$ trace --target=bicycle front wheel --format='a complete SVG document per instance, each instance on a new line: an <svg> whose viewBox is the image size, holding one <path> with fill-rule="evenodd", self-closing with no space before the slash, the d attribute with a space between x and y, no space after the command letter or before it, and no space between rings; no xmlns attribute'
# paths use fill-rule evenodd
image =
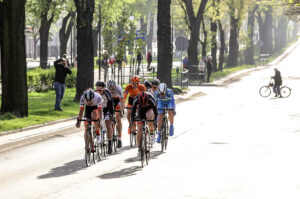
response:
<svg viewBox="0 0 300 199"><path fill-rule="evenodd" d="M145 144L144 141L144 136L142 133L141 135L140 150L141 155L140 159L141 161L141 165L143 169L145 158L145 149L146 151L144 144Z"/></svg>
<svg viewBox="0 0 300 199"><path fill-rule="evenodd" d="M291 89L289 87L285 86L281 87L280 90L281 96L285 98L290 96L291 92Z"/></svg>
<svg viewBox="0 0 300 199"><path fill-rule="evenodd" d="M271 94L271 90L269 86L262 86L259 91L259 92L262 97L267 97Z"/></svg>
<svg viewBox="0 0 300 199"><path fill-rule="evenodd" d="M92 149L93 145L92 147L92 139L90 133L88 133L87 138L87 149L85 149L85 161L88 168L91 165L94 158L93 157L94 153L93 155Z"/></svg>
<svg viewBox="0 0 300 199"><path fill-rule="evenodd" d="M151 149L150 140L149 132L148 128L146 128L145 133L144 141L145 151L145 158L147 166L150 158L150 147Z"/></svg>
<svg viewBox="0 0 300 199"><path fill-rule="evenodd" d="M166 133L165 129L166 123L165 117L163 117L162 125L161 136L161 151L163 152L165 148L165 143Z"/></svg>
<svg viewBox="0 0 300 199"><path fill-rule="evenodd" d="M165 118L165 123L164 127L165 125L165 130L163 131L167 132L165 134L165 140L164 138L165 142L165 149L166 151L168 142L169 134L169 129L168 120L169 119Z"/></svg>

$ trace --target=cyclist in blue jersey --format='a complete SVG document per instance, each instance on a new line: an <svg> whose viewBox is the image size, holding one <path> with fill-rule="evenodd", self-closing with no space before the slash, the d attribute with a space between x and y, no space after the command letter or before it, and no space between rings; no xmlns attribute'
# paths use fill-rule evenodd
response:
<svg viewBox="0 0 300 199"><path fill-rule="evenodd" d="M170 126L170 132L169 130L170 136L173 136L174 134L174 125L175 105L174 93L173 92L171 89L168 89L165 83L161 83L160 85L159 83L158 89L155 91L154 96L155 97L158 110L158 133L157 142L160 143L161 139L161 131L163 114L163 110L159 110L164 108L168 109L169 118Z"/></svg>

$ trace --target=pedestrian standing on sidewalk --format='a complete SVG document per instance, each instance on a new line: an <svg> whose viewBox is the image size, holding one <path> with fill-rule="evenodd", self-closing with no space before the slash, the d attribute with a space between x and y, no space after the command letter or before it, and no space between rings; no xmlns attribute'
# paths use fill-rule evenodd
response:
<svg viewBox="0 0 300 199"><path fill-rule="evenodd" d="M207 69L207 84L209 81L212 70L212 58L210 55L207 59L206 65Z"/></svg>
<svg viewBox="0 0 300 199"><path fill-rule="evenodd" d="M152 56L151 50L148 50L147 57L147 71L150 71L151 70Z"/></svg>
<svg viewBox="0 0 300 199"><path fill-rule="evenodd" d="M55 61L54 60L55 72L54 89L55 89L56 97L55 107L54 110L59 111L63 111L60 105L61 102L63 98L65 90L65 82L67 74L72 74L72 72L70 68L68 67L67 60L64 58L62 58Z"/></svg>
<svg viewBox="0 0 300 199"><path fill-rule="evenodd" d="M138 75L140 70L140 65L143 58L141 53L142 52L138 51L137 58L136 57L138 66L137 73Z"/></svg>

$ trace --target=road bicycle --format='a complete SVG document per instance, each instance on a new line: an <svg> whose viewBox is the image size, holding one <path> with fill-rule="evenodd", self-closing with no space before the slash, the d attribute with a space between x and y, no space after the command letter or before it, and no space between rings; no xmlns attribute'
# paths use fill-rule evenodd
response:
<svg viewBox="0 0 300 199"><path fill-rule="evenodd" d="M97 143L97 139L95 127L93 122L97 122L100 120L83 119L79 120L78 118L78 121L83 121L88 122L87 137L87 145L85 151L85 160L87 167L91 166L92 163L97 163L95 162L101 160L100 153L100 143Z"/></svg>
<svg viewBox="0 0 300 199"><path fill-rule="evenodd" d="M112 143L114 151L117 152L118 135L118 134L116 126L116 119L114 113L112 116L112 124L113 138Z"/></svg>
<svg viewBox="0 0 300 199"><path fill-rule="evenodd" d="M136 125L136 121L134 121L132 125L131 123L130 136L130 146L133 147L137 145L137 140L136 136L137 132ZM132 109L131 107L127 107L126 109Z"/></svg>
<svg viewBox="0 0 300 199"><path fill-rule="evenodd" d="M101 134L100 149L100 153L101 157L106 157L108 144L107 141L106 137L107 129L106 130L105 120L102 120L101 125Z"/></svg>
<svg viewBox="0 0 300 199"><path fill-rule="evenodd" d="M163 108L165 109L159 109L157 110L161 110L163 111L163 115L161 131L161 150L162 152L167 149L168 140L169 136L169 127L167 114L167 110L172 110L174 109L169 109Z"/></svg>
<svg viewBox="0 0 300 199"><path fill-rule="evenodd" d="M272 92L274 85L274 81L271 79L268 85L263 86L259 89L259 93L262 97L266 97L270 96L270 95ZM291 92L291 88L290 88L287 86L280 86L280 92L282 97L286 98L290 96Z"/></svg>
<svg viewBox="0 0 300 199"><path fill-rule="evenodd" d="M149 128L147 124L147 122L154 122L154 120L141 119L137 119L136 122L142 122L143 126L139 147L139 150L141 154L141 166L144 167L144 165L145 161L147 165L148 165L150 157L151 144L150 141L150 133Z"/></svg>

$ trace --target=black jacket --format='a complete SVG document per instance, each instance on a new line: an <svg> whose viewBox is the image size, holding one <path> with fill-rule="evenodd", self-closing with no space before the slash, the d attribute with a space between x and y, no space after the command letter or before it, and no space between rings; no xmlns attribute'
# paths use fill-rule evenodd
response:
<svg viewBox="0 0 300 199"><path fill-rule="evenodd" d="M279 86L282 85L282 80L280 71L276 71L275 74L274 78L273 76L274 80L275 86Z"/></svg>
<svg viewBox="0 0 300 199"><path fill-rule="evenodd" d="M69 67L65 67L60 63L62 60L63 59L59 59L55 61L54 60L54 65L56 70L55 75L55 82L59 82L64 84L66 79L66 75L68 74L72 74L72 72L70 68Z"/></svg>
<svg viewBox="0 0 300 199"><path fill-rule="evenodd" d="M212 72L212 62L211 61L207 61L206 66L207 64L207 72L210 73Z"/></svg>

